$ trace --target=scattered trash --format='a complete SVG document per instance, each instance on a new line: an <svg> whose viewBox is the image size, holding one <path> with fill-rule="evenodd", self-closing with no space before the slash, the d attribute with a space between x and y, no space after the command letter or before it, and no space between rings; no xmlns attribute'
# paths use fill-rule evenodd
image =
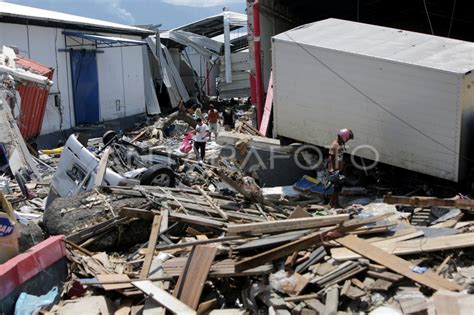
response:
<svg viewBox="0 0 474 315"><path fill-rule="evenodd" d="M26 293L21 293L17 301L15 306L15 310L14 314L20 315L25 314L29 314L34 315L39 314L40 310L44 310L49 308L58 298L59 292L57 287L53 287L49 292L44 295L38 296L31 295Z"/></svg>
<svg viewBox="0 0 474 315"><path fill-rule="evenodd" d="M415 266L411 268L412 271L416 273L421 274L426 273L424 272L428 271L428 268L426 267Z"/></svg>

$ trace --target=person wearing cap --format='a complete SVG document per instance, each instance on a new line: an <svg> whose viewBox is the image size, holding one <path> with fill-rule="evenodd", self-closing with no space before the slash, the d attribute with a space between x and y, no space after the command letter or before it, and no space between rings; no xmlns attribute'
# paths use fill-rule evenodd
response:
<svg viewBox="0 0 474 315"><path fill-rule="evenodd" d="M354 139L354 135L352 130L346 128L340 130L337 134L337 139L333 141L329 150L329 155L328 168L331 175L331 180L333 185L334 191L330 199L329 205L334 208L340 208L339 200L339 196L342 189L344 182L343 177L338 174L343 168L343 156L346 150L345 145L350 140Z"/></svg>
<svg viewBox="0 0 474 315"><path fill-rule="evenodd" d="M209 127L209 139L211 142L212 134L213 133L215 134L215 138L217 141L218 126L218 122L220 118L219 112L215 110L213 105L211 104L209 107L208 115L207 119Z"/></svg>

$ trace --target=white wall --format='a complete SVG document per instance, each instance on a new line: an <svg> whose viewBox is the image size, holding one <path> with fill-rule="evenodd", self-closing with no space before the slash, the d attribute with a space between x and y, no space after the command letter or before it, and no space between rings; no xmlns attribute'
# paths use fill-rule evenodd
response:
<svg viewBox="0 0 474 315"><path fill-rule="evenodd" d="M71 117L72 101L70 94L68 84L70 76L69 63L66 53L56 51L65 48L64 37L59 29L34 26L28 26L16 24L12 24L0 23L0 45L13 45L18 47L21 55L32 59L47 66L55 69L53 78L54 84L50 91L51 95L49 95L41 133L45 134L56 131L60 129L60 115L58 110L54 105L54 93L61 92L61 97L63 109L63 121L62 128L67 129L71 127L71 121L74 121L73 111Z"/></svg>
<svg viewBox="0 0 474 315"><path fill-rule="evenodd" d="M123 73L125 93L125 112L126 116L134 115L146 112L146 103L145 98L143 58L142 49L140 46L134 46L130 47L122 47L123 65ZM128 37L131 39L139 40L139 38Z"/></svg>
<svg viewBox="0 0 474 315"><path fill-rule="evenodd" d="M42 128L41 134L46 134L60 130L60 117L59 110L55 107L54 94L60 92L62 104L63 118L62 129L68 129L75 126L74 109L71 79L71 69L69 52L59 52L58 49L65 49L66 41L61 29L15 24L0 23L0 45L13 45L18 47L22 55L55 69L53 80L54 84L50 92ZM145 105L144 80L143 73L143 58L140 45L132 47L119 47L99 49L104 53L97 53L97 61L99 85L100 120L110 120L146 112ZM121 36L131 39L140 40L139 36ZM120 107L116 107L116 100L120 100ZM68 44L73 43L68 37ZM92 49L90 45L87 49Z"/></svg>

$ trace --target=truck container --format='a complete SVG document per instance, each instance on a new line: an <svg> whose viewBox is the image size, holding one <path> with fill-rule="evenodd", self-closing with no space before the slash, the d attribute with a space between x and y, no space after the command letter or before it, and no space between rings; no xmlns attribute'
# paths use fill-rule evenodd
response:
<svg viewBox="0 0 474 315"><path fill-rule="evenodd" d="M474 43L401 30L335 19L328 19L302 26L274 36L272 42L274 105L274 131L276 135L319 146L328 146L336 137L337 131L342 128L352 128L356 138L348 144L347 151L357 156L459 183L469 175L474 121Z"/></svg>

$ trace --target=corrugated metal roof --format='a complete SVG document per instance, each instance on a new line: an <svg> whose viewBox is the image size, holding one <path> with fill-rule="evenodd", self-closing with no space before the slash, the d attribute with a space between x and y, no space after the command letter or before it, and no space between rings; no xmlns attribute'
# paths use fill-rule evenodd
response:
<svg viewBox="0 0 474 315"><path fill-rule="evenodd" d="M172 29L172 30L180 30L189 32L209 37L214 37L224 33L224 26L223 22L225 14L229 19L230 25L230 29L233 30L248 26L247 25L247 15L235 12L228 11L224 11L216 15L210 16L200 20L192 22L188 24Z"/></svg>
<svg viewBox="0 0 474 315"><path fill-rule="evenodd" d="M20 17L34 20L55 22L85 26L96 27L118 31L125 33L129 32L133 33L154 34L154 32L136 27L100 20L84 17L64 13L25 6L3 2L0 1L0 22L2 16Z"/></svg>
<svg viewBox="0 0 474 315"><path fill-rule="evenodd" d="M474 43L419 33L384 27L336 19L331 18L302 26L277 35L273 39L290 42L295 41L301 44L374 57L391 60L398 62L412 64L450 72L463 74L474 69Z"/></svg>
<svg viewBox="0 0 474 315"><path fill-rule="evenodd" d="M28 140L37 136L40 134L47 104L50 86L43 88L32 85L23 84L17 85L17 89L21 97L21 106L20 119L18 122L18 126L23 137ZM17 67L21 68L46 77L52 81L54 69L53 69L25 57L17 56L16 59L16 63Z"/></svg>

